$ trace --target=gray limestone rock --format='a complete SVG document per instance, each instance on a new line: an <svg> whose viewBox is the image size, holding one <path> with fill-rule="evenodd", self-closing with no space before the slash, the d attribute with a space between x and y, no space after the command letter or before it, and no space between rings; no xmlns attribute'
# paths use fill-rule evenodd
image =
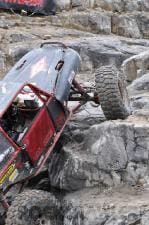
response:
<svg viewBox="0 0 149 225"><path fill-rule="evenodd" d="M131 81L137 78L146 73L149 69L149 51L147 51L149 50L145 51L137 55L133 56L129 58L123 62L122 67L123 72L126 76L128 81Z"/></svg>
<svg viewBox="0 0 149 225"><path fill-rule="evenodd" d="M69 10L70 9L71 1L69 0L55 0L56 5L58 10L61 10L59 11L64 10Z"/></svg>
<svg viewBox="0 0 149 225"><path fill-rule="evenodd" d="M127 16L119 15L113 15L112 18L112 33L123 36L136 38L140 38L141 36L140 30L137 23L136 19L129 15L128 16L126 15Z"/></svg>
<svg viewBox="0 0 149 225"><path fill-rule="evenodd" d="M149 5L148 0L81 0L59 0L61 1L56 0L56 5L57 3L58 10L62 11L63 10L69 10L73 8L79 8L81 7L83 9L96 7L107 11L118 12L125 12L144 11L149 11Z"/></svg>
<svg viewBox="0 0 149 225"><path fill-rule="evenodd" d="M148 0L144 0L140 1L142 2L142 10L149 12L149 4Z"/></svg>
<svg viewBox="0 0 149 225"><path fill-rule="evenodd" d="M125 4L124 7L125 11L132 11L130 12L135 11L141 11L141 9L142 1L136 0L126 0L128 1L125 0Z"/></svg>
<svg viewBox="0 0 149 225"><path fill-rule="evenodd" d="M1 76L4 72L6 69L6 56L4 52L0 50L0 78Z"/></svg>
<svg viewBox="0 0 149 225"><path fill-rule="evenodd" d="M64 225L70 225L68 224L77 225L120 225L148 225L148 214L149 206L148 197L148 193L135 190L128 187L123 187L123 188L103 190L97 189L85 189L82 191L78 191L73 193L67 194L64 198L63 208L64 212Z"/></svg>
<svg viewBox="0 0 149 225"><path fill-rule="evenodd" d="M133 95L138 94L144 93L145 92L149 92L149 73L146 74L137 79L133 81L131 85L128 87L129 93Z"/></svg>
<svg viewBox="0 0 149 225"><path fill-rule="evenodd" d="M148 212L144 214L142 218L142 225L148 225L149 217L149 213Z"/></svg>
<svg viewBox="0 0 149 225"><path fill-rule="evenodd" d="M95 3L97 7L101 7L103 9L107 11L120 12L122 12L124 9L124 2L121 0L95 0Z"/></svg>
<svg viewBox="0 0 149 225"><path fill-rule="evenodd" d="M82 58L81 74L78 74L79 81L89 81L94 87L94 70L102 65L113 64L118 68L122 70L128 81L133 83L128 88L134 115L123 121L119 120L115 121L105 121L101 107L95 108L89 103L78 112L70 122L68 126L65 130L61 139L62 147L57 147L49 159L48 166L50 185L50 190L54 189L56 193L60 193L61 207L63 215L63 225L148 225L149 215L148 217L149 207L148 195L149 185L149 169L148 165L149 159L149 89L148 81L149 59L148 54L149 40L148 18L149 4L148 0L92 0L82 1L78 0L56 1L60 12L56 16L48 17L25 17L3 13L0 17L0 73L9 68L28 51L37 46L46 39L52 41L60 41L77 50L80 54ZM118 188L124 189L127 183L127 194L124 190L120 194ZM46 184L42 181L39 186L45 189ZM133 191L130 191L133 185L134 187Z"/></svg>
<svg viewBox="0 0 149 225"><path fill-rule="evenodd" d="M95 3L95 0L72 0L71 5L73 7L80 7L81 5L82 9L90 8L94 7Z"/></svg>
<svg viewBox="0 0 149 225"><path fill-rule="evenodd" d="M145 74L142 77L138 78L132 82L132 84L128 86L128 90L131 102L131 104L133 112L134 115L147 116L149 116L149 73Z"/></svg>
<svg viewBox="0 0 149 225"><path fill-rule="evenodd" d="M105 122L98 125L94 125L88 130L76 130L80 134L81 140L75 139L76 135L76 131L72 129L71 141L68 141L62 151L58 153L55 152L50 161L49 166L49 175L52 186L66 190L78 190L86 187L105 186L115 186L121 183L128 183L132 185L138 184L145 176L149 176L148 162L149 140L149 123L143 121L139 122L135 122L135 118L127 121L121 121ZM68 134L66 134L67 138Z"/></svg>
<svg viewBox="0 0 149 225"><path fill-rule="evenodd" d="M13 31L11 32L6 32L3 37L3 43L9 42L10 43L26 42L29 41L27 42L34 40L36 37L34 35L26 33L27 32L15 32L17 31L13 32Z"/></svg>
<svg viewBox="0 0 149 225"><path fill-rule="evenodd" d="M108 11L119 12L129 12L140 11L144 11L148 12L149 10L149 4L148 0L95 0L95 4L97 7L101 7L103 9Z"/></svg>
<svg viewBox="0 0 149 225"><path fill-rule="evenodd" d="M4 52L0 51L0 70L3 70L5 67L5 56Z"/></svg>
<svg viewBox="0 0 149 225"><path fill-rule="evenodd" d="M148 9L148 12L147 12L144 14L141 13L135 16L136 20L137 23L141 34L141 37L144 38L149 39L149 12L148 14L149 10Z"/></svg>
<svg viewBox="0 0 149 225"><path fill-rule="evenodd" d="M111 34L111 33L122 36L133 38L144 38L148 39L149 35L148 31L149 17L148 13L137 12L135 13L125 13L127 14L122 13L122 14L99 10L92 10L90 11L84 11L80 12L72 11L71 15L70 12L63 13L51 18L51 22L54 26L55 25L74 28L78 29L95 33Z"/></svg>

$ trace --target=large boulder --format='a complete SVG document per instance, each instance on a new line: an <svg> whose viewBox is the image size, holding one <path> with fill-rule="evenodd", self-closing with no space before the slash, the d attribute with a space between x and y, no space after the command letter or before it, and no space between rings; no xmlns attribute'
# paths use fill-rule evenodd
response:
<svg viewBox="0 0 149 225"><path fill-rule="evenodd" d="M139 78L138 78L132 82L132 83L128 88L129 93L132 95L134 95L148 92L149 94L149 73L147 73L145 74Z"/></svg>
<svg viewBox="0 0 149 225"><path fill-rule="evenodd" d="M146 12L145 14L141 13L139 13L139 14L135 16L137 22L141 35L140 37L143 38L149 39L149 14ZM149 9L148 10L149 12Z"/></svg>
<svg viewBox="0 0 149 225"><path fill-rule="evenodd" d="M58 10L61 10L59 11L66 9L64 10L69 10L71 5L71 1L69 0L55 0L56 5Z"/></svg>
<svg viewBox="0 0 149 225"><path fill-rule="evenodd" d="M141 37L141 33L139 28L138 25L138 24L135 18L129 15L123 16L125 15L113 15L112 18L112 33L123 36L134 38L139 38Z"/></svg>
<svg viewBox="0 0 149 225"><path fill-rule="evenodd" d="M149 139L149 123L145 120L135 119L131 118L126 121L120 121L104 122L98 125L93 125L87 130L72 129L71 137L68 142L62 150L53 154L50 160L49 167L49 174L51 185L58 188L66 190L78 190L87 187L102 186L116 186L122 183L126 183L133 185L143 182L147 182L149 175L148 167ZM69 133L65 136L69 137Z"/></svg>
<svg viewBox="0 0 149 225"><path fill-rule="evenodd" d="M127 59L123 62L122 67L123 72L126 76L128 81L132 81L137 78L144 74L145 74L145 72L149 71L149 51L147 51L149 50L145 51L137 55L131 57Z"/></svg>
<svg viewBox="0 0 149 225"><path fill-rule="evenodd" d="M145 40L144 44L139 41L127 39L122 39L115 37L105 36L97 37L90 37L82 39L75 39L77 40L71 42L70 45L72 47L79 52L80 55L82 59L81 71L85 72L86 71L90 72L90 76L92 77L92 72L99 67L105 65L114 64L119 70L125 59L128 59L128 61L131 56L137 55L141 52L143 52L147 51L149 42ZM124 74L126 74L127 78L127 80L131 80L131 77L134 75L128 70L128 74L125 68ZM147 60L146 63L147 65ZM125 63L124 66L125 67Z"/></svg>
<svg viewBox="0 0 149 225"><path fill-rule="evenodd" d="M138 115L145 116L149 116L149 73L146 73L146 74L137 79L133 81L131 85L129 85L127 89L128 89L129 94L131 102L132 110L133 110L133 114Z"/></svg>

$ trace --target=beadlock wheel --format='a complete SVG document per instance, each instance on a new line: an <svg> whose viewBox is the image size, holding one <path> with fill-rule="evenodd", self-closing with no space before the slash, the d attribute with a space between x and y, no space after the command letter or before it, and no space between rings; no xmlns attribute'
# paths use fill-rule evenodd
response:
<svg viewBox="0 0 149 225"><path fill-rule="evenodd" d="M7 212L6 225L56 225L61 224L61 222L59 218L60 214L59 205L57 199L51 194L47 192L38 190L28 190L18 195L12 203Z"/></svg>

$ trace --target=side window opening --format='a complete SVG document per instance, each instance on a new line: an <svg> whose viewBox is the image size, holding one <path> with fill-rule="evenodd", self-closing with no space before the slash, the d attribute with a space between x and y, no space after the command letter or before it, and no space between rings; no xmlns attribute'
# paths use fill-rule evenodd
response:
<svg viewBox="0 0 149 225"><path fill-rule="evenodd" d="M17 143L19 143L30 126L31 126L32 122L36 115L42 107L44 103L41 100L33 91L29 86L25 86L18 94L12 103L4 114L0 122L2 127L7 134Z"/></svg>

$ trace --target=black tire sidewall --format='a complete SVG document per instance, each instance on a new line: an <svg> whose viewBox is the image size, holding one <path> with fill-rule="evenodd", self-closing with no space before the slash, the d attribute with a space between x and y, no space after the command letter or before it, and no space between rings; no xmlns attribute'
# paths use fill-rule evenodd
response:
<svg viewBox="0 0 149 225"><path fill-rule="evenodd" d="M7 215L6 221L6 225L34 225L35 223L36 222L32 223L32 216L33 210L37 210L37 212L39 212L41 218L43 217L48 218L49 224L50 225L57 225L57 224L61 225L61 219L58 218L58 214L60 218L60 207L58 203L58 202L54 196L47 192L39 190L30 190L22 193L18 195L12 203L8 210Z"/></svg>
<svg viewBox="0 0 149 225"><path fill-rule="evenodd" d="M110 65L108 66L103 66L97 69L95 73L95 77L96 91L98 94L100 103L105 116L107 120L114 119L126 119L129 114L129 104L126 107L126 99L123 98L128 96L126 95L127 91L124 83L120 77L119 79L119 73L115 66ZM120 90L119 86L119 81L123 89ZM128 101L129 102L129 98Z"/></svg>

